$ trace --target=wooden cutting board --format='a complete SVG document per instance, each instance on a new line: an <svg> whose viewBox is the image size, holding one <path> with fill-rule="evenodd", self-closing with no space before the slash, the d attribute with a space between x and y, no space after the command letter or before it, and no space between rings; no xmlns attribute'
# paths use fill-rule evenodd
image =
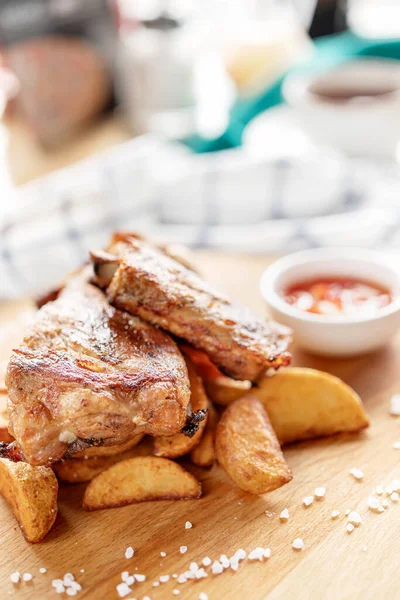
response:
<svg viewBox="0 0 400 600"><path fill-rule="evenodd" d="M269 495L255 497L242 492L233 485L217 466L210 471L189 467L202 481L204 493L200 500L192 501L149 503L90 513L83 511L80 506L84 485L60 486L59 513L55 526L42 544L29 545L23 538L6 503L0 498L0 528L1 550L0 598L33 599L47 600L57 598L50 582L70 571L84 588L77 597L87 600L113 600L119 597L116 590L123 571L146 574L146 582L134 584L132 594L126 598L161 600L175 598L198 599L201 592L207 593L210 600L248 600L270 599L322 600L393 599L400 597L400 575L398 565L398 541L400 534L400 503L394 503L382 514L373 513L367 509L367 498L376 486L400 477L400 450L393 449L393 443L400 440L400 421L388 415L390 396L400 390L400 341L377 354L351 360L326 360L309 357L295 350L294 363L326 370L341 377L361 395L371 419L371 428L361 435L345 435L294 445L285 450L285 456L295 475L291 483ZM237 299L262 313L264 309L258 290L258 280L269 259L226 256L203 252L198 254L198 264L207 277ZM200 563L203 557L218 558L222 553L231 556L239 547L249 551L257 546L270 546L272 555L268 561L242 563L237 574L230 570L218 575L180 585L173 579L154 588L152 584L160 575L184 572L192 561ZM346 509L357 510L363 518L363 524L351 534L346 533ZM316 486L326 486L326 498L306 509L302 505L302 497L313 494ZM8 576L16 570L33 574L34 581L13 586ZM9 323L26 304L13 304L2 307L3 322ZM351 467L359 467L366 473L362 482L355 481L349 474ZM305 547L301 552L294 551L290 545L297 536L303 538ZM284 507L290 510L290 521L285 524L280 523L279 514ZM3 337L0 352L0 360L7 360L9 350ZM134 558L127 560L123 554L130 544L135 550ZM331 520L331 512L336 509L342 512L337 520ZM189 548L186 554L180 554L179 548L184 544ZM185 521L193 523L192 529L185 530ZM47 574L39 574L39 567L46 567ZM160 558L160 551L167 552L166 558ZM175 588L181 592L177 597L172 594Z"/></svg>

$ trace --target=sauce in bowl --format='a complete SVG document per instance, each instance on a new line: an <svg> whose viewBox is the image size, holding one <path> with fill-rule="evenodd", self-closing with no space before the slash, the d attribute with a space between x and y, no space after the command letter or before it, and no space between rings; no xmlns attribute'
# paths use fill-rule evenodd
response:
<svg viewBox="0 0 400 600"><path fill-rule="evenodd" d="M379 310L392 302L392 297L389 290L371 282L345 277L334 277L330 278L318 278L298 283L289 287L281 293L286 302L302 311L315 314L335 316L346 315L356 315L370 316L375 315Z"/></svg>

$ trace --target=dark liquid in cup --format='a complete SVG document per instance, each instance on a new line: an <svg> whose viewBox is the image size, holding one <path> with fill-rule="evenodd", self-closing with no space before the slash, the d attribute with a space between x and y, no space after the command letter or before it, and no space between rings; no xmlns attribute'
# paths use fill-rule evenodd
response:
<svg viewBox="0 0 400 600"><path fill-rule="evenodd" d="M374 87L372 83L369 87L365 85L357 87L357 85L340 85L330 84L327 82L314 82L309 88L310 92L322 100L330 102L344 102L359 98L371 98L384 96L392 93L400 89L394 85L386 86L378 85Z"/></svg>

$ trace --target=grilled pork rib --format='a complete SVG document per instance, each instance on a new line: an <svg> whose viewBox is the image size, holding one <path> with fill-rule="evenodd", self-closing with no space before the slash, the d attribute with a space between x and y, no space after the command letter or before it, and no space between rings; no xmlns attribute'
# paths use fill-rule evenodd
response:
<svg viewBox="0 0 400 600"><path fill-rule="evenodd" d="M45 465L60 459L64 454L87 444L117 445L125 442L140 432L156 435L172 435L185 426L190 393L186 364L175 343L167 334L143 321L110 306L101 290L87 282L87 272L72 278L56 300L45 305L38 312L35 322L19 348L15 350L9 364L6 379L10 403L10 429L25 460L35 465Z"/></svg>
<svg viewBox="0 0 400 600"><path fill-rule="evenodd" d="M190 342L193 346L206 352L212 361L225 373L233 378L254 381L268 368L288 364L291 356L287 351L290 340L290 330L276 323L265 321L243 308L234 304L227 298L213 289L195 273L156 246L134 235L126 234L115 234L106 252L91 252L98 284L104 288L111 304L156 325L173 334Z"/></svg>

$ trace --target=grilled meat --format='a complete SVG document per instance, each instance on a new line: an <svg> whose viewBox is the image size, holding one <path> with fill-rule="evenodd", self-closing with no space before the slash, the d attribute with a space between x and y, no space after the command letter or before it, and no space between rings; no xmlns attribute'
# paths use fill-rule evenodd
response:
<svg viewBox="0 0 400 600"><path fill-rule="evenodd" d="M35 321L19 348L15 350L8 366L6 382L10 401L10 430L15 439L23 458L34 465L44 465L61 459L66 452L71 453L91 444L116 445L124 443L140 432L156 435L173 435L185 425L190 394L186 364L174 341L164 332L135 317L110 306L101 290L89 283L87 271L72 278L54 302L50 302L38 311Z"/></svg>
<svg viewBox="0 0 400 600"><path fill-rule="evenodd" d="M178 337L189 341L193 346L206 352L212 361L226 374L237 379L254 381L269 367L277 367L290 363L290 355L287 351L290 340L290 333L288 329L277 324L260 319L249 311L233 303L210 286L196 274L151 243L130 234L115 234L106 252L92 252L91 256L99 282L104 288L111 304L162 328Z"/></svg>

